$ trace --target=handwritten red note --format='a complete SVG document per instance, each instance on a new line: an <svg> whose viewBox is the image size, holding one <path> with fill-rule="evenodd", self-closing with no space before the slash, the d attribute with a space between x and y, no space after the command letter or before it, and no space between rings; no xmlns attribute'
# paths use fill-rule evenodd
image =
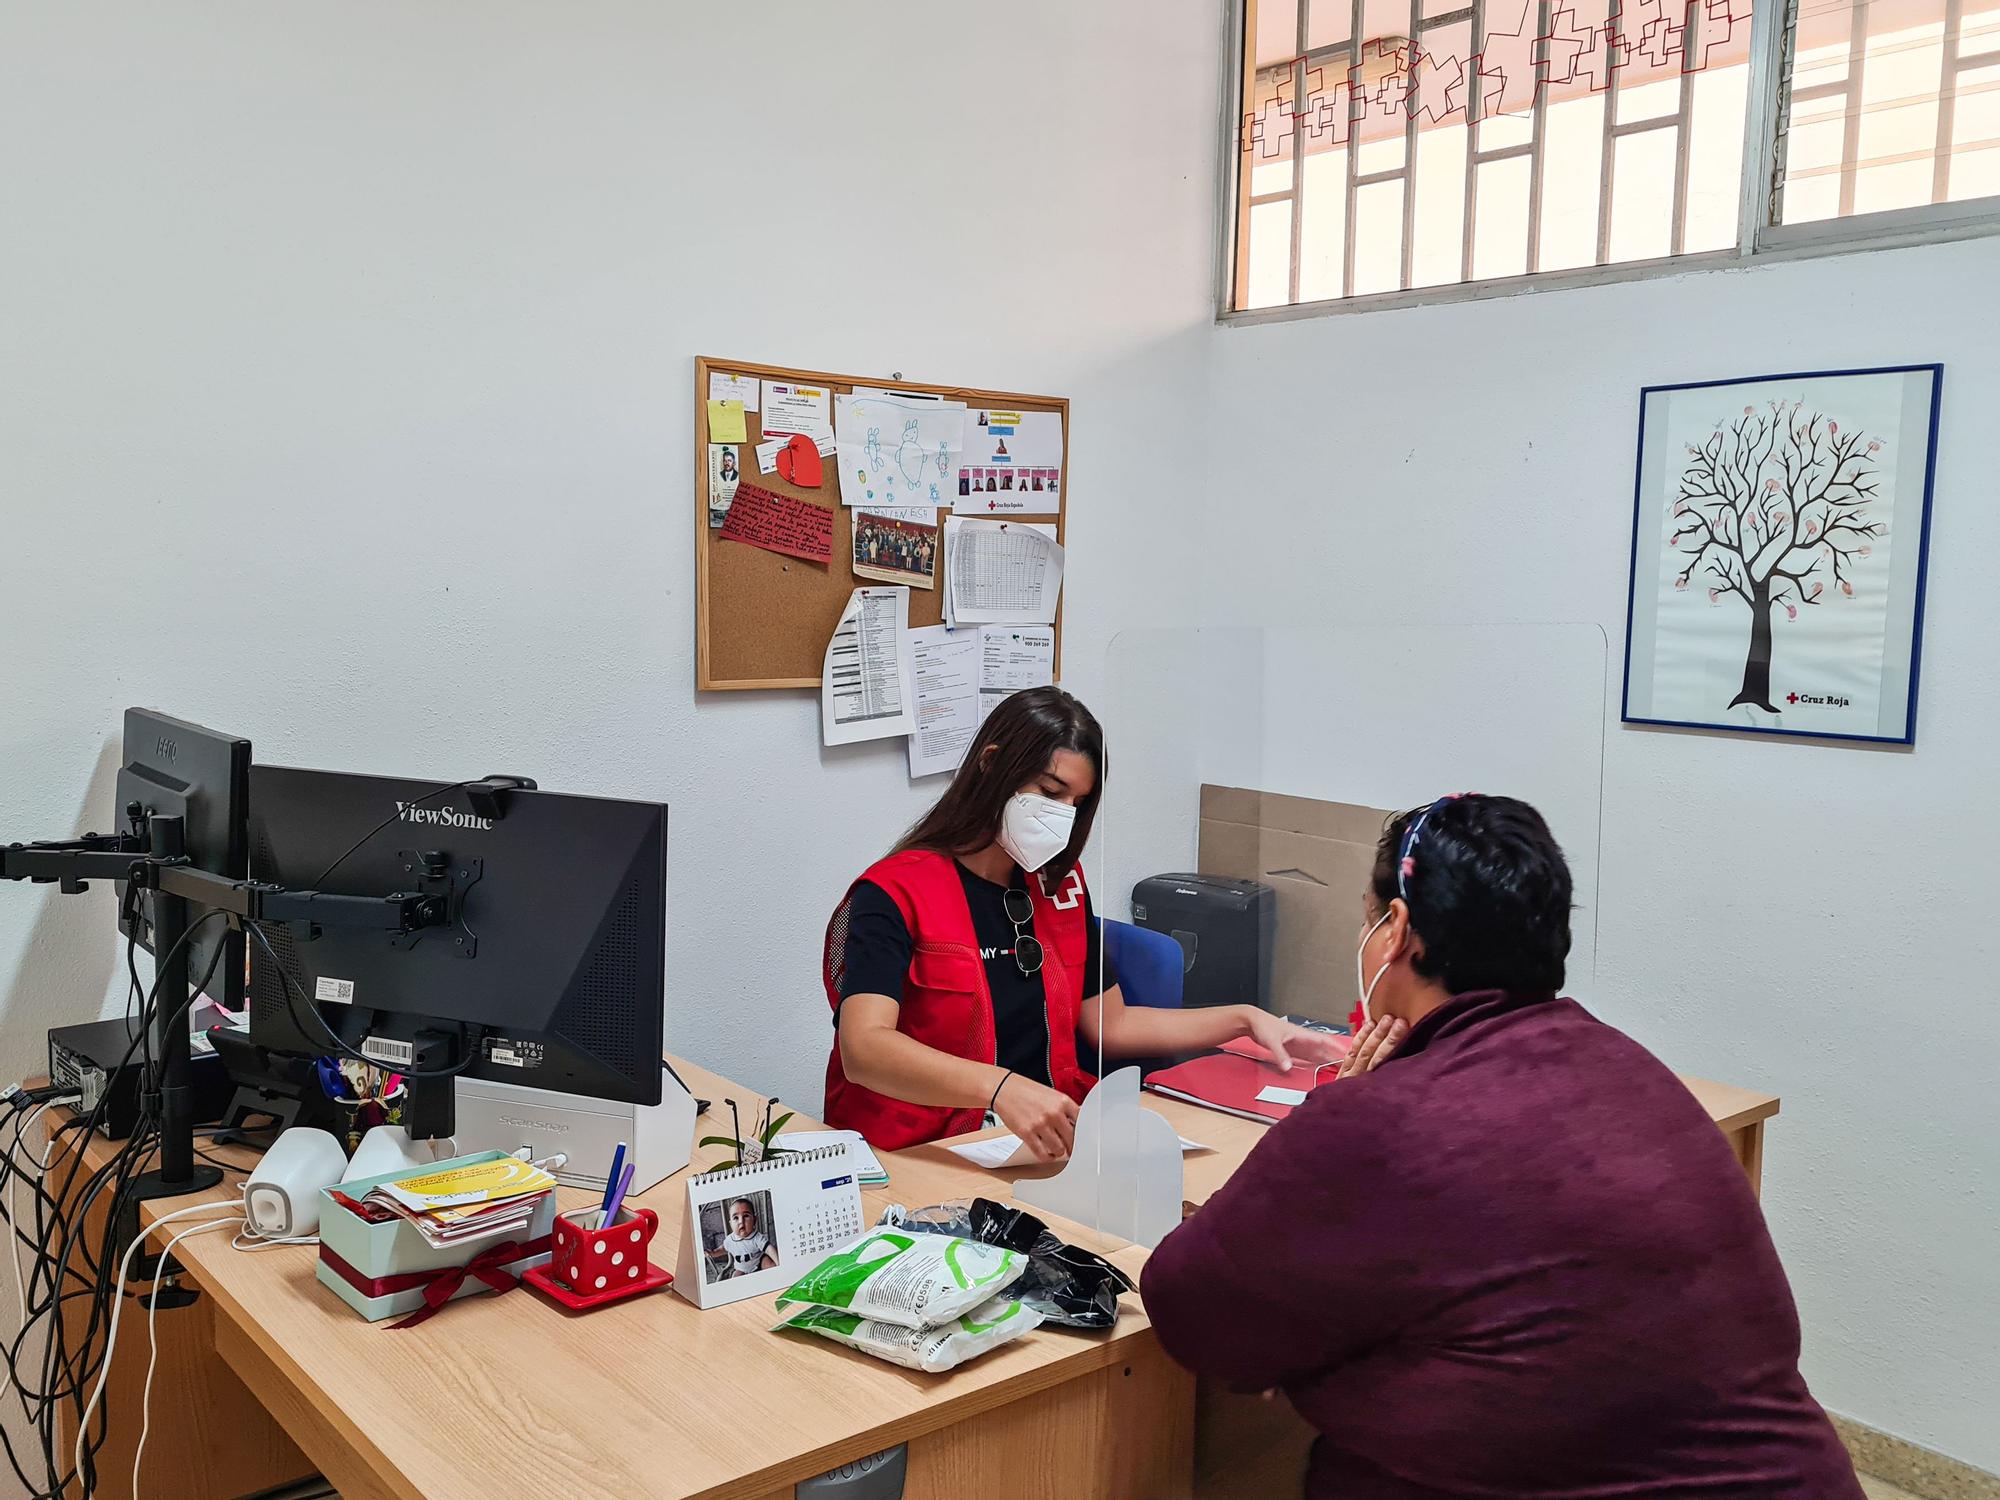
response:
<svg viewBox="0 0 2000 1500"><path fill-rule="evenodd" d="M733 540L776 553L821 563L831 562L833 514L830 509L775 493L744 481L738 487L720 538L725 541Z"/></svg>

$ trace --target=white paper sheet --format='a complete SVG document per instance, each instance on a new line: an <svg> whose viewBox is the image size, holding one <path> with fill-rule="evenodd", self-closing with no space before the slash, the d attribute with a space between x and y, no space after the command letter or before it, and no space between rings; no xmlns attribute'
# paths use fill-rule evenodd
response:
<svg viewBox="0 0 2000 1500"><path fill-rule="evenodd" d="M980 660L978 718L981 723L1003 699L1018 691L1054 682L1054 630L1052 626L986 626L979 627Z"/></svg>
<svg viewBox="0 0 2000 1500"><path fill-rule="evenodd" d="M762 428L764 435L803 433L816 437L820 434L833 432L830 405L831 395L826 387L765 380L762 384Z"/></svg>
<svg viewBox="0 0 2000 1500"><path fill-rule="evenodd" d="M949 579L953 543L955 532L951 516L946 516L940 530L939 563L939 592L942 621L949 628L956 630L960 625L955 613Z"/></svg>
<svg viewBox="0 0 2000 1500"><path fill-rule="evenodd" d="M955 632L941 625L910 630L916 718L916 727L908 742L909 776L913 778L956 771L980 724L981 639L976 631Z"/></svg>
<svg viewBox="0 0 2000 1500"><path fill-rule="evenodd" d="M965 409L963 403L895 397L858 397L842 395L834 399L834 424L842 504L874 510L887 506L928 505L932 507L949 504L964 429Z"/></svg>
<svg viewBox="0 0 2000 1500"><path fill-rule="evenodd" d="M823 743L830 746L908 734L916 727L912 700L908 621L909 590L899 587L868 587L854 589L824 655L821 694Z"/></svg>
<svg viewBox="0 0 2000 1500"><path fill-rule="evenodd" d="M760 383L756 377L735 375L711 371L709 379L708 400L737 400L741 402L746 413L757 413L760 409L759 399Z"/></svg>
<svg viewBox="0 0 2000 1500"><path fill-rule="evenodd" d="M860 1132L836 1130L810 1132L782 1133L774 1137L774 1144L781 1149L791 1151L809 1151L840 1142L847 1144L849 1157L860 1177L887 1180L888 1172Z"/></svg>
<svg viewBox="0 0 2000 1500"><path fill-rule="evenodd" d="M1057 514L1062 506L1062 419L1058 413L1019 412L993 408L973 408L968 412L959 467L953 491L956 508L970 515Z"/></svg>
<svg viewBox="0 0 2000 1500"><path fill-rule="evenodd" d="M952 616L957 623L1053 624L1059 602L1065 551L1043 528L1020 523L970 519L955 513L947 519L948 590Z"/></svg>
<svg viewBox="0 0 2000 1500"><path fill-rule="evenodd" d="M768 441L757 443L754 450L760 474L769 475L776 471L778 454L788 445L789 437L780 437Z"/></svg>
<svg viewBox="0 0 2000 1500"><path fill-rule="evenodd" d="M949 1145L949 1150L977 1166L990 1170L998 1170L1033 1163L1037 1160L1017 1135L1005 1134L983 1140ZM1213 1149L1205 1145L1180 1136L1180 1143L1183 1154Z"/></svg>
<svg viewBox="0 0 2000 1500"><path fill-rule="evenodd" d="M1306 1091L1272 1085L1262 1089L1256 1097L1259 1102L1271 1103L1294 1107L1303 1104L1308 1096Z"/></svg>

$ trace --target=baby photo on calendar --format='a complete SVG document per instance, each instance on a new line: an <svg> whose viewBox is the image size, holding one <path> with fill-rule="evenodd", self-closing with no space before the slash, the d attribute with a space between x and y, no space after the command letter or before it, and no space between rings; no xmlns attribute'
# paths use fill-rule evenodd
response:
<svg viewBox="0 0 2000 1500"><path fill-rule="evenodd" d="M704 1253L704 1278L710 1284L751 1275L779 1264L779 1248L773 1229L772 1200L769 1191L756 1191L703 1205L700 1210L700 1230Z"/></svg>

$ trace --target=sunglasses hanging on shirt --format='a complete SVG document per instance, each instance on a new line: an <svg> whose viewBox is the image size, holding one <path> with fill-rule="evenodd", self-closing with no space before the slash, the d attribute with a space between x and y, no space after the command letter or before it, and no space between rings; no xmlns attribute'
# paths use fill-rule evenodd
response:
<svg viewBox="0 0 2000 1500"><path fill-rule="evenodd" d="M1041 943L1027 928L1032 919L1033 909L1031 898L1025 889L1014 887L1005 891L1004 906L1006 915L1015 930L1013 957L1018 969L1024 977L1034 977L1044 965L1044 951Z"/></svg>

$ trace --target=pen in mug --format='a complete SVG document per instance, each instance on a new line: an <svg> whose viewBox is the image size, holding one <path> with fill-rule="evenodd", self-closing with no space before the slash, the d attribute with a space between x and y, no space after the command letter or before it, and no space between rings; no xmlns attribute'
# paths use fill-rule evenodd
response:
<svg viewBox="0 0 2000 1500"><path fill-rule="evenodd" d="M600 1202L600 1223L609 1222L609 1211L618 1180L623 1169L629 1144L621 1140L617 1145L607 1175L604 1194Z"/></svg>
<svg viewBox="0 0 2000 1500"><path fill-rule="evenodd" d="M637 1163L627 1163L616 1183L598 1227L602 1229L615 1221L634 1176Z"/></svg>

